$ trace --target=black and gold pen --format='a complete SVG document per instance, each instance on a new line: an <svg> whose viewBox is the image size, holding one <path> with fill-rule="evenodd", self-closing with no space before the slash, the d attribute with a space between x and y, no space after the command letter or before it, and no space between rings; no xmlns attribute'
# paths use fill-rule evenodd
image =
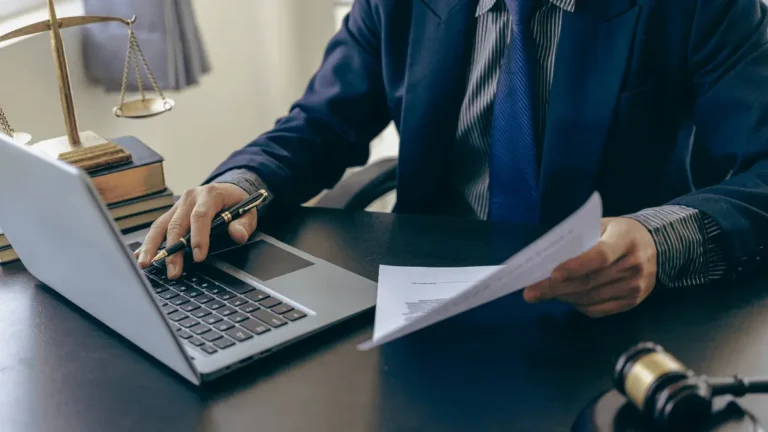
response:
<svg viewBox="0 0 768 432"><path fill-rule="evenodd" d="M228 225L233 221L239 218L251 210L260 206L265 203L268 197L267 191L263 189L257 192L233 207L218 215L211 223L211 233L215 229L222 225ZM153 258L152 263L155 263L164 259L169 256L186 249L191 243L190 234L187 235L169 247L160 252Z"/></svg>

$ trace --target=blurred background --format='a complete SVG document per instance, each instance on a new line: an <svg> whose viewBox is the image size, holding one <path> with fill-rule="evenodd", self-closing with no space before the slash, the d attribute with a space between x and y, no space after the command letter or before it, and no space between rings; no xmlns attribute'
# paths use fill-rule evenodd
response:
<svg viewBox="0 0 768 432"><path fill-rule="evenodd" d="M201 77L199 83L179 91L165 91L177 103L172 112L155 118L138 120L117 119L111 111L120 101L120 92L108 92L101 86L89 81L85 72L81 28L65 29L63 33L80 129L93 131L106 138L128 135L137 136L165 158L165 173L168 186L177 193L197 185L228 155L271 127L276 119L286 113L291 103L301 95L309 79L319 65L326 45L350 8L352 0L191 0L200 35L211 65L211 71ZM0 103L14 128L31 134L36 141L65 135L58 89L48 34L43 34L0 44ZM46 0L0 0L0 34L47 17ZM397 154L397 134L391 126L371 144L371 162ZM82 0L55 0L59 17L84 14ZM124 58L128 40L126 31L125 41L115 58Z"/></svg>

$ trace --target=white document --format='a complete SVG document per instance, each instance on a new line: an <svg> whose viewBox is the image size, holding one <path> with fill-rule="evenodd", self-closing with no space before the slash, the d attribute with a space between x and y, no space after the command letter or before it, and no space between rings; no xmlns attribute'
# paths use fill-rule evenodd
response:
<svg viewBox="0 0 768 432"><path fill-rule="evenodd" d="M377 310L375 321L373 338L376 340L416 319L435 307L441 305L478 282L484 279L502 266L451 268L435 268L380 266L377 301Z"/></svg>
<svg viewBox="0 0 768 432"><path fill-rule="evenodd" d="M596 191L583 206L544 235L510 258L501 266L461 268L422 268L381 266L380 270L375 321L373 338L359 345L358 350L368 350L468 310L524 288L549 277L558 265L585 252L598 242L601 232L602 205L600 196Z"/></svg>

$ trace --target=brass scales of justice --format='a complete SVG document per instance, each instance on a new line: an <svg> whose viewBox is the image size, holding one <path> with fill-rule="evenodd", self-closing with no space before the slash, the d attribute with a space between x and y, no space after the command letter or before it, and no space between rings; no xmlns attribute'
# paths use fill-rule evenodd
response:
<svg viewBox="0 0 768 432"><path fill-rule="evenodd" d="M176 103L171 99L166 97L158 85L141 50L133 28L137 17L127 20L119 17L101 16L81 16L57 18L53 0L47 0L50 19L25 26L1 36L0 42L50 31L53 58L55 64L66 131L66 136L56 138L31 144L31 135L21 132L16 132L10 125L0 106L0 132L8 135L21 145L29 145L34 149L88 171L132 161L132 155L123 148L91 132L81 132L78 128L65 52L60 32L62 29L98 23L118 22L128 26L128 45L121 91L120 104L112 110L118 118L143 118L152 117L170 111ZM126 89L131 63L134 65L140 99L126 101ZM147 97L144 91L140 70L139 58L147 74L158 97Z"/></svg>

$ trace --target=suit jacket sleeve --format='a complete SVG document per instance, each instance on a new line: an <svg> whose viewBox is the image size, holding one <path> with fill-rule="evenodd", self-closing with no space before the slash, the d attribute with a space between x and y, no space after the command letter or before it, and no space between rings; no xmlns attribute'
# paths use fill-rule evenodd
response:
<svg viewBox="0 0 768 432"><path fill-rule="evenodd" d="M370 141L384 129L390 120L382 75L381 56L381 42L377 11L373 0L357 0L344 20L341 28L328 44L320 67L311 79L302 97L292 105L288 114L277 121L273 129L263 134L243 148L236 151L213 171L205 183L209 182L229 170L241 168L254 172L268 186L276 201L286 204L303 203L325 189L335 185L349 166L365 165L368 159Z"/></svg>
<svg viewBox="0 0 768 432"><path fill-rule="evenodd" d="M723 230L720 239L730 275L735 276L747 270L758 268L767 260L765 245L768 240L768 100L766 96L768 63L768 12L761 0L698 0L692 24L689 48L689 72L694 103L693 116L696 127L696 146L701 145L711 161L707 169L722 172L724 179L721 183L706 187L672 201L671 203L695 208L712 217Z"/></svg>

